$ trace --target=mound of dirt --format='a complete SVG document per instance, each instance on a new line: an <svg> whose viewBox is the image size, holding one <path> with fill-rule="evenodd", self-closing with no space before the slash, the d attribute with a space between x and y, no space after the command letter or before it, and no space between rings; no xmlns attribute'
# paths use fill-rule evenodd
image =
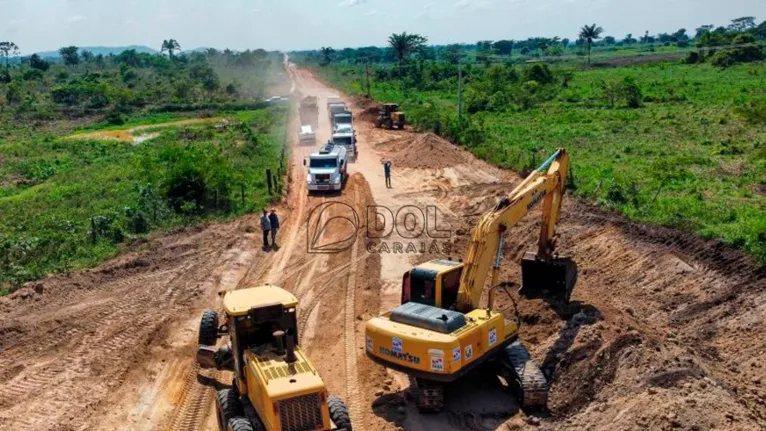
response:
<svg viewBox="0 0 766 431"><path fill-rule="evenodd" d="M383 145L389 145L391 151L395 152L391 159L395 167L396 166L420 169L438 169L445 168L467 163L469 159L465 152L451 143L431 133L425 133L387 143Z"/></svg>

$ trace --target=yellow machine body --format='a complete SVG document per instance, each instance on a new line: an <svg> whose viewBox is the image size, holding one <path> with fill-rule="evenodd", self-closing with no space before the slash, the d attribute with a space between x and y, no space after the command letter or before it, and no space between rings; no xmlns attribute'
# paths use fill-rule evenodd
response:
<svg viewBox="0 0 766 431"><path fill-rule="evenodd" d="M432 411L441 408L442 396L429 382L449 382L457 379L480 363L495 358L503 358L521 383L528 405L546 403L548 386L542 373L529 359L529 354L517 339L519 325L517 320L506 319L502 313L493 310L494 291L497 285L506 232L538 205L542 203L542 224L536 253L530 253L522 259L522 294L552 293L568 301L576 280L576 265L567 258L561 258L555 251L555 228L560 218L562 200L568 167L568 152L560 148L541 167L534 171L480 220L473 233L464 261L436 260L424 263L405 273L403 278L401 305L365 323L366 351L369 357L387 367L397 369L424 382L418 404ZM489 284L489 300L486 306L480 305L486 284Z"/></svg>
<svg viewBox="0 0 766 431"><path fill-rule="evenodd" d="M465 325L449 333L445 333L391 320L391 311L366 322L366 347L368 355L388 366L402 369L415 376L437 381L450 381L455 380L490 356L490 352L499 350L514 340L519 329L516 320L508 320L500 313L483 309L474 309L465 314ZM444 260L434 260L415 267L404 276L403 300L445 309L454 308L458 293L460 276L463 270L463 264ZM419 282L424 288L415 288Z"/></svg>
<svg viewBox="0 0 766 431"><path fill-rule="evenodd" d="M297 430L290 422L295 417L310 411L316 419L312 429L325 430L333 429L327 403L327 392L324 382L300 347L294 346L295 362L288 362L284 354L279 354L270 343L245 347L246 343L239 339L249 334L254 340L262 334L270 334L272 329L295 330L296 345L298 340L296 316L297 298L290 293L276 286L267 285L231 291L223 296L223 307L227 317L228 332L232 342L235 364L235 381L239 393L246 396L262 422L266 430Z"/></svg>

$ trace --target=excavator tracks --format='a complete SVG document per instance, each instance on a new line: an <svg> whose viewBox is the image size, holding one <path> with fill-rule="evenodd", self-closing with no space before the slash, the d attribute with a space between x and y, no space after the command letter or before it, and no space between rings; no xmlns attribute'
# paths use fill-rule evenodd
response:
<svg viewBox="0 0 766 431"><path fill-rule="evenodd" d="M517 340L504 349L506 370L510 373L509 383L519 399L520 404L523 408L532 407L544 407L547 403L548 398L549 386L544 374L534 361L527 350L520 341Z"/></svg>
<svg viewBox="0 0 766 431"><path fill-rule="evenodd" d="M415 380L416 384L414 389L414 395L417 409L422 413L434 413L439 412L443 409L444 403L444 385L437 382L433 382L425 379L416 378Z"/></svg>

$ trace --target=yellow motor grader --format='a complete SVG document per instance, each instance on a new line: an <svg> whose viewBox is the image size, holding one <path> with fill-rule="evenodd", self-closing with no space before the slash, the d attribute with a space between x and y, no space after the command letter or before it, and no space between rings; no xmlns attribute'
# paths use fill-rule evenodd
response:
<svg viewBox="0 0 766 431"><path fill-rule="evenodd" d="M197 360L201 368L214 368L234 372L234 381L231 388L219 390L216 395L217 422L219 431L265 431L344 430L353 431L347 408L338 397L328 396L324 382L300 347L296 316L298 301L294 295L276 286L266 285L225 292L223 296L223 322L219 326L219 315L215 310L204 311L200 324ZM227 338L222 347L216 348L218 338Z"/></svg>
<svg viewBox="0 0 766 431"><path fill-rule="evenodd" d="M547 402L549 386L544 375L518 338L519 322L493 309L493 305L506 231L542 202L542 224L537 253L527 252L521 263L522 274L521 293L530 296L547 296L568 302L576 281L577 267L570 259L555 254L555 227L559 220L568 164L568 153L560 149L482 218L475 230L464 261L434 260L420 265L404 273L400 306L366 322L366 351L369 357L387 367L406 373L415 380L414 393L418 409L422 412L440 411L444 402L444 385L460 378L483 364L492 363L505 378L519 399L522 407L544 406ZM484 285L491 271L491 279L487 308L480 307Z"/></svg>

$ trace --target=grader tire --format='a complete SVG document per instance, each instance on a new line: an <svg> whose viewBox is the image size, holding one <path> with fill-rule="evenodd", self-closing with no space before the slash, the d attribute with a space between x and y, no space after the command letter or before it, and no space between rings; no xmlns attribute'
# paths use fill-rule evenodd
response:
<svg viewBox="0 0 766 431"><path fill-rule="evenodd" d="M219 429L225 430L230 419L243 415L243 410L237 394L233 389L223 389L216 392L216 413Z"/></svg>
<svg viewBox="0 0 766 431"><path fill-rule="evenodd" d="M348 431L352 431L352 425L348 409L341 399L335 396L330 396L327 401L330 417L332 421L338 429L342 429Z"/></svg>
<svg viewBox="0 0 766 431"><path fill-rule="evenodd" d="M215 346L217 340L218 328L218 316L216 312L212 310L205 310L203 313L200 323L198 345Z"/></svg>
<svg viewBox="0 0 766 431"><path fill-rule="evenodd" d="M262 431L263 427L259 426L255 426L245 417L240 416L236 417L230 418L228 422L227 427L224 431Z"/></svg>

